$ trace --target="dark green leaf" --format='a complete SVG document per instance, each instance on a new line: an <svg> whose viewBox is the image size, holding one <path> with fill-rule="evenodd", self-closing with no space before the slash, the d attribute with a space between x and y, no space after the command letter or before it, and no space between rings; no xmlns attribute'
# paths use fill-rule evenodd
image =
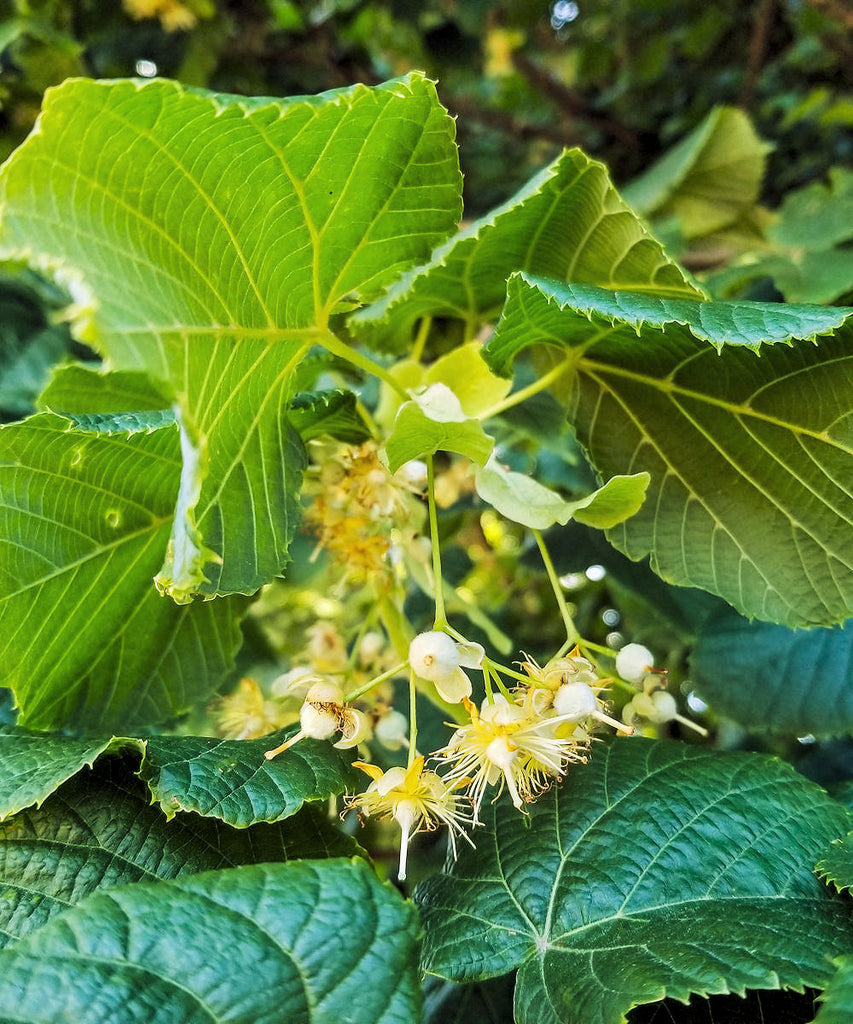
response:
<svg viewBox="0 0 853 1024"><path fill-rule="evenodd" d="M363 861L328 860L247 866L208 872L175 880L124 886L92 896L0 954L0 1023L30 1024L213 1024L339 1024L347 1019L381 1024L411 1024L419 1018L421 1000L416 951L417 920L414 908L389 886L380 884Z"/></svg>
<svg viewBox="0 0 853 1024"><path fill-rule="evenodd" d="M364 420L358 411L356 395L352 392L339 389L313 392L301 392L295 396L289 414L290 421L304 442L316 437L327 435L345 442L358 444L370 436Z"/></svg>
<svg viewBox="0 0 853 1024"><path fill-rule="evenodd" d="M853 1017L853 955L846 955L836 959L835 964L838 969L819 999L823 1004L813 1024L848 1024Z"/></svg>
<svg viewBox="0 0 853 1024"><path fill-rule="evenodd" d="M60 788L41 806L20 813L0 827L0 942L3 946L33 931L95 890L135 882L178 877L202 871L245 864L282 861L297 857L339 856L354 852L355 844L336 830L314 808L306 808L284 825L259 824L241 831L214 820L187 814L168 824L159 809L151 805L145 785L133 775L129 764L113 758L100 761L94 771L83 771Z"/></svg>
<svg viewBox="0 0 853 1024"><path fill-rule="evenodd" d="M527 817L512 812L508 799L492 805L474 851L465 848L447 874L429 879L416 890L426 933L423 963L425 970L458 981L474 981L518 969L515 1006L518 1024L616 1024L632 1006L670 996L684 1000L692 993L742 993L748 988L820 986L829 978L828 959L851 947L853 926L846 904L817 881L811 867L822 849L849 827L850 812L783 763L756 754L722 754L670 742L633 739L611 743L533 805Z"/></svg>
<svg viewBox="0 0 853 1024"><path fill-rule="evenodd" d="M264 751L274 748L296 730L290 728L259 740L220 740L204 737L153 737L147 741L141 774L148 783L155 798L169 817L182 810L219 818L234 826L243 827L260 822L277 821L296 813L305 801L322 800L362 784L361 774L351 766L353 751L338 751L328 743L309 739L301 741L271 761L264 760Z"/></svg>
<svg viewBox="0 0 853 1024"><path fill-rule="evenodd" d="M0 414L4 418L23 417L34 411L35 400L45 383L50 367L68 352L70 337L64 328L51 327L35 295L25 286L7 277L0 277Z"/></svg>
<svg viewBox="0 0 853 1024"><path fill-rule="evenodd" d="M642 510L607 536L635 560L650 554L652 567L670 582L700 587L724 598L744 614L792 626L827 625L848 618L853 607L853 570L848 541L853 512L849 482L853 469L850 410L853 404L850 309L751 303L699 303L619 293L515 275L509 282L507 306L485 356L497 371L506 372L519 350L541 341L562 350L572 383L569 416L601 477L646 470L653 478Z"/></svg>
<svg viewBox="0 0 853 1024"><path fill-rule="evenodd" d="M702 696L718 712L751 729L797 735L830 736L853 732L853 619L842 627L793 630L774 624L747 620L729 610L714 616L702 626L690 659L691 676Z"/></svg>
<svg viewBox="0 0 853 1024"><path fill-rule="evenodd" d="M0 822L33 804L39 806L62 784L76 775L86 766L91 766L105 752L118 750L138 744L136 740L110 739L94 740L78 739L62 736L46 736L9 726L0 728Z"/></svg>

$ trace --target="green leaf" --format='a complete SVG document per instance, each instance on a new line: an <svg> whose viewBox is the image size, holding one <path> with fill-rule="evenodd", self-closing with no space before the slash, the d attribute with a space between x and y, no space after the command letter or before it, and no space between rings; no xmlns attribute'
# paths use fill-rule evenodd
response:
<svg viewBox="0 0 853 1024"><path fill-rule="evenodd" d="M172 424L152 433L110 434L74 431L68 419L46 413L0 428L0 487L5 505L0 523L0 631L4 684L12 688L21 711L19 725L37 729L68 728L102 733L128 731L178 716L214 691L228 672L241 641L239 622L247 602L235 598L180 608L159 596L151 583L168 542L180 471L177 429Z"/></svg>
<svg viewBox="0 0 853 1024"><path fill-rule="evenodd" d="M849 373L851 328L850 309L753 303L700 303L625 294L515 275L509 282L506 311L484 353L495 372L507 373L514 357L525 347L541 341L562 351L572 386L568 416L601 477L646 471L652 479L642 510L607 536L634 560L650 554L652 567L667 581L702 588L722 597L744 614L792 626L827 625L847 619L853 606L853 568L849 548L852 453L849 412L853 404L853 374Z"/></svg>
<svg viewBox="0 0 853 1024"><path fill-rule="evenodd" d="M135 882L178 877L203 871L244 864L282 861L297 857L320 857L354 852L355 843L333 828L323 814L307 807L283 826L262 824L238 831L215 820L186 814L170 824L150 802L146 788L123 760L111 758L100 761L93 772L83 771L53 794L41 808L21 812L0 828L0 945L6 945L44 925L48 920L96 890Z"/></svg>
<svg viewBox="0 0 853 1024"><path fill-rule="evenodd" d="M853 831L845 837L834 840L817 863L815 869L819 876L832 885L840 892L847 890L853 890Z"/></svg>
<svg viewBox="0 0 853 1024"><path fill-rule="evenodd" d="M135 413L163 411L168 405L168 395L154 384L148 376L141 372L121 371L107 373L79 364L70 364L55 370L47 386L39 397L39 408L62 415L75 416L106 414L118 414L129 411Z"/></svg>
<svg viewBox="0 0 853 1024"><path fill-rule="evenodd" d="M290 411L290 421L304 442L323 435L328 435L344 442L357 444L367 439L370 435L364 420L358 411L356 395L350 391L337 389L313 392L301 392L295 396Z"/></svg>
<svg viewBox="0 0 853 1024"><path fill-rule="evenodd" d="M447 874L424 881L415 893L425 930L423 969L455 981L469 981L498 976L518 967L515 1007L518 1024L618 1024L631 1006L669 996L684 1000L692 993L742 993L747 988L821 986L829 978L828 959L850 949L853 927L847 905L815 879L811 865L830 840L849 828L850 812L782 762L751 753L723 754L671 742L634 739L614 742L596 752L590 764L574 768L563 783L538 799L526 817L513 812L506 799L489 807L474 851L465 848Z"/></svg>
<svg viewBox="0 0 853 1024"><path fill-rule="evenodd" d="M768 237L779 246L813 250L827 250L853 237L853 172L841 167L834 167L829 169L828 182L813 182L805 187L788 193L778 211L778 219L766 229Z"/></svg>
<svg viewBox="0 0 853 1024"><path fill-rule="evenodd" d="M138 744L136 740L112 739L92 740L58 736L45 736L14 727L0 727L0 822L32 805L39 806L65 782L80 772L86 766L91 767L102 754Z"/></svg>
<svg viewBox="0 0 853 1024"><path fill-rule="evenodd" d="M771 147L758 137L747 115L736 108L716 107L698 127L623 190L624 199L642 215L659 219L675 217L684 238L695 238L721 229L735 222L744 210L756 202L761 188L766 154Z"/></svg>
<svg viewBox="0 0 853 1024"><path fill-rule="evenodd" d="M476 464L483 465L493 450L495 440L485 432L479 420L467 417L456 395L443 383L434 383L415 392L412 400L404 402L398 410L392 431L386 441L386 450L390 472L394 473L406 462L428 455L440 450L459 453L469 458Z"/></svg>
<svg viewBox="0 0 853 1024"><path fill-rule="evenodd" d="M492 455L485 465L474 470L477 493L503 516L532 529L543 530L557 523L564 525L573 518L590 525L606 528L615 525L636 512L642 504L650 477L645 473L629 477L615 477L590 495L574 501L567 501L554 491L544 486L525 474L508 470Z"/></svg>
<svg viewBox="0 0 853 1024"><path fill-rule="evenodd" d="M70 337L64 328L50 326L36 295L23 284L3 276L0 280L0 414L5 418L23 417L34 411L35 400L45 383L50 367L68 353Z"/></svg>
<svg viewBox="0 0 853 1024"><path fill-rule="evenodd" d="M768 257L748 266L752 277L769 276L788 302L831 303L853 290L853 254L849 248L833 248L829 250L796 252Z"/></svg>
<svg viewBox="0 0 853 1024"><path fill-rule="evenodd" d="M846 955L835 959L834 963L837 968L837 972L830 980L825 990L818 998L822 1005L815 1019L814 1024L848 1024L853 1016L853 955Z"/></svg>
<svg viewBox="0 0 853 1024"><path fill-rule="evenodd" d="M388 885L380 884L363 861L328 860L245 866L209 872L180 879L124 886L94 895L0 954L0 1021L52 1024L62 1019L80 1024L201 1024L213 1022L335 1024L350 1018L380 1024L406 1024L419 1019L420 1007L416 944L418 925L414 908Z"/></svg>
<svg viewBox="0 0 853 1024"><path fill-rule="evenodd" d="M278 821L296 813L305 801L324 800L333 795L358 788L362 782L360 773L350 765L355 753L335 749L329 743L308 739L299 742L273 760L265 761L264 752L277 746L296 730L292 727L258 740L221 740L205 737L153 737L148 740L140 774L167 815L171 817L178 811L193 811L205 816L214 816L240 828L260 822Z"/></svg>
<svg viewBox="0 0 853 1024"><path fill-rule="evenodd" d="M753 730L794 735L834 736L853 732L853 691L850 686L853 657L853 619L843 626L828 629L794 630L774 624L747 620L727 610L703 624L690 658L691 677L703 697L718 712Z"/></svg>
<svg viewBox="0 0 853 1024"><path fill-rule="evenodd" d="M607 287L646 291L663 295L693 297L701 295L615 191L605 167L576 149L566 151L504 204L465 228L434 252L430 261L403 276L379 301L349 318L353 327L377 332L384 344L401 349L409 345L409 328L416 318L436 315L464 320L472 330L482 321L496 318L504 299L506 278L516 270Z"/></svg>
<svg viewBox="0 0 853 1024"><path fill-rule="evenodd" d="M144 371L164 386L180 407L186 462L169 553L159 583L180 602L197 594L251 593L284 569L297 519L303 452L287 421L295 372L312 345L327 339L331 315L374 298L405 268L421 260L454 229L461 211L461 185L453 122L439 104L433 84L415 72L403 80L287 100L227 96L187 88L173 81L70 81L47 93L38 129L6 164L0 185L2 254L21 256L69 286L75 298L77 332L106 356L111 369Z"/></svg>

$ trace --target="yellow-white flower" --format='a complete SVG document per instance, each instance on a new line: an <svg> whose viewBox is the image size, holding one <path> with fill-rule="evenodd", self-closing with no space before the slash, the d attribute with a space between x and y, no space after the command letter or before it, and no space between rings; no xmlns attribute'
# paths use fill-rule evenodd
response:
<svg viewBox="0 0 853 1024"><path fill-rule="evenodd" d="M412 640L409 650L409 664L418 677L433 682L440 697L448 703L457 703L471 695L472 689L470 680L461 667L479 668L482 664L485 651L481 645L474 643L458 643L447 634L436 630L419 634Z"/></svg>
<svg viewBox="0 0 853 1024"><path fill-rule="evenodd" d="M424 770L424 756L416 758L408 768L394 767L384 772L378 766L358 761L353 763L373 779L365 792L346 799L348 806L373 817L381 819L393 818L400 826L401 836L398 878L403 881L406 877L408 846L412 837L420 831L432 831L441 824L447 825L454 857L456 856L456 834L471 842L462 826L472 824L471 810L455 791L463 786L467 780L449 783L430 770Z"/></svg>
<svg viewBox="0 0 853 1024"><path fill-rule="evenodd" d="M511 704L502 695L496 695L492 702L484 701L479 711L466 697L463 702L471 717L470 724L458 728L447 745L440 753L455 765L445 777L447 782L459 782L468 777L472 780L469 792L474 803L475 821L479 821L479 811L486 787L499 784L498 795L506 784L515 807L522 810L524 802L531 802L555 780L560 778L568 763L585 761L584 748L573 737L558 737L558 727L563 720L557 716L544 717L535 713L532 708Z"/></svg>
<svg viewBox="0 0 853 1024"><path fill-rule="evenodd" d="M334 746L345 750L371 737L372 731L371 720L364 712L346 705L341 687L332 681L320 679L312 684L308 690L299 713L300 731L278 747L265 752L264 756L268 761L306 737L324 740L331 739L339 730L343 736Z"/></svg>

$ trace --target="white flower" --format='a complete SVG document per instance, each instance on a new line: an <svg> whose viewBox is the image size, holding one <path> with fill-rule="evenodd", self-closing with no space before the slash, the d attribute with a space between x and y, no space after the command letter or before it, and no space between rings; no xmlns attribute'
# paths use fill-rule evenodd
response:
<svg viewBox="0 0 853 1024"><path fill-rule="evenodd" d="M411 837L419 831L433 830L441 824L447 824L454 858L456 854L456 834L461 835L471 843L462 826L472 823L470 806L454 792L464 783L444 781L432 771L424 770L424 759L421 755L407 768L393 767L384 772L378 766L358 761L353 763L372 778L366 792L347 799L348 805L376 818L393 818L401 828L401 836L398 878L403 881L406 877L408 845Z"/></svg>
<svg viewBox="0 0 853 1024"><path fill-rule="evenodd" d="M332 746L339 749L348 749L368 740L372 737L373 731L370 717L364 712L356 708L344 707L341 712L339 718L339 726L343 737Z"/></svg>
<svg viewBox="0 0 853 1024"><path fill-rule="evenodd" d="M470 723L456 730L450 741L441 753L456 764L445 777L445 781L462 783L463 779L471 778L470 792L475 808L476 822L486 786L499 784L498 794L506 784L515 807L522 810L524 801L530 802L560 776L569 762L586 760L580 744L570 737L559 737L555 729L564 719L537 716L528 709L507 702L503 696L495 695L493 702L483 701L480 711L465 697L464 704L471 717Z"/></svg>
<svg viewBox="0 0 853 1024"><path fill-rule="evenodd" d="M471 682L461 667L480 668L485 652L481 645L474 643L457 643L447 634L436 630L417 635L412 641L409 650L409 662L416 675L435 684L439 696L448 703L456 703L470 696L472 691Z"/></svg>
<svg viewBox="0 0 853 1024"><path fill-rule="evenodd" d="M628 682L641 682L646 674L650 671L654 664L654 659L652 654L645 646L634 643L629 643L618 651L616 658L616 669L618 674Z"/></svg>

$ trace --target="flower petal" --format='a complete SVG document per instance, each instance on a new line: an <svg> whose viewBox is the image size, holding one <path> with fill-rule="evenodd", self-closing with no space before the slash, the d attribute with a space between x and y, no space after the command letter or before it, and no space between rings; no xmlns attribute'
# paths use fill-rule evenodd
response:
<svg viewBox="0 0 853 1024"><path fill-rule="evenodd" d="M452 704L460 702L471 695L472 691L471 681L461 668L456 669L434 680L434 684L439 695L446 702Z"/></svg>

